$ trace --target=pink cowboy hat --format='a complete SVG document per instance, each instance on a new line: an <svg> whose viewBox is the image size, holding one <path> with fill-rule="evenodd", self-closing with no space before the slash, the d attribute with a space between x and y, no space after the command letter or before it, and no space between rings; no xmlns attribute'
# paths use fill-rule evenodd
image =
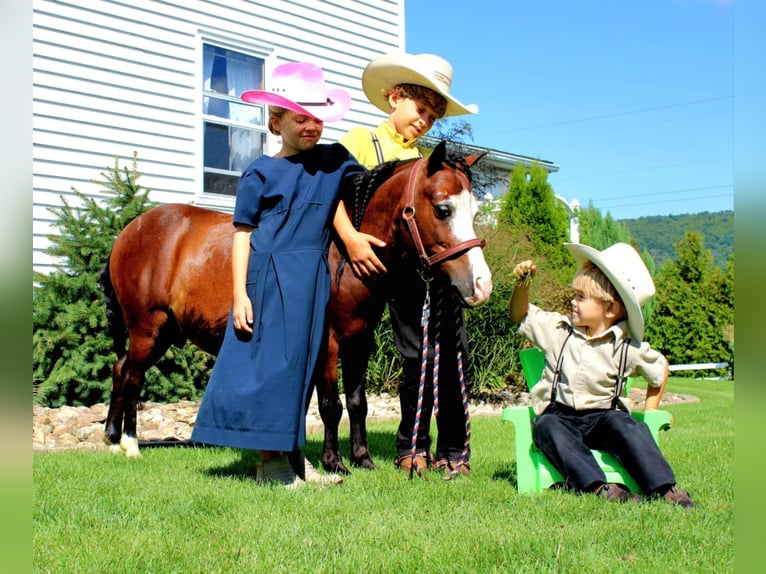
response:
<svg viewBox="0 0 766 574"><path fill-rule="evenodd" d="M332 122L342 119L350 107L350 95L343 89L326 89L322 69L315 64L302 62L280 64L274 69L268 90L249 90L242 93L241 99L247 102L279 107L316 118L324 122Z"/></svg>

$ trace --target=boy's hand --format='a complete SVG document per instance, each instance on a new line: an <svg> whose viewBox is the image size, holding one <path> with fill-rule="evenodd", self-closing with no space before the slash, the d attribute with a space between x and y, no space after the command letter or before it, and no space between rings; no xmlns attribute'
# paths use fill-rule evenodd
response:
<svg viewBox="0 0 766 574"><path fill-rule="evenodd" d="M528 286L535 274L537 269L532 260L525 260L525 261L518 263L514 268L512 276L516 285L521 286Z"/></svg>

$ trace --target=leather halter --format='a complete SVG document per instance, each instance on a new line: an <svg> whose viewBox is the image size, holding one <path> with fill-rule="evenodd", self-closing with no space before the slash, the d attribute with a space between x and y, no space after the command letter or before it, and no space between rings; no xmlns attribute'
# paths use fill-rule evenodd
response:
<svg viewBox="0 0 766 574"><path fill-rule="evenodd" d="M474 247L484 248L486 241L482 239L475 238L464 241L449 248L430 256L426 252L415 219L414 192L417 175L422 171L421 167L423 163L427 162L429 158L420 158L413 166L410 173L407 186L406 197L406 204L402 212L402 216L413 238L420 260L422 267L427 270L449 258L456 257L461 255Z"/></svg>

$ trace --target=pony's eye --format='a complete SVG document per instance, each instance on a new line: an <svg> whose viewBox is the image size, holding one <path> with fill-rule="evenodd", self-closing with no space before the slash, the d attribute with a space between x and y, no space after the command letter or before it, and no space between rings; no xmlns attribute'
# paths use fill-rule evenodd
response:
<svg viewBox="0 0 766 574"><path fill-rule="evenodd" d="M449 218L452 214L452 207L448 204L439 204L434 206L434 210L435 214L438 219L443 220Z"/></svg>

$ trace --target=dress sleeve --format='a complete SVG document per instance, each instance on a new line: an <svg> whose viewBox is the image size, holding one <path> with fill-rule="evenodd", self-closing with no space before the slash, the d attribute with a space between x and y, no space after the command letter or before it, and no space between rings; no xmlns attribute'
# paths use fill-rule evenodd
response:
<svg viewBox="0 0 766 574"><path fill-rule="evenodd" d="M260 207L264 184L264 179L257 169L250 167L243 172L239 181L236 195L235 206L233 217L233 224L243 224L252 226L256 225L260 215Z"/></svg>

